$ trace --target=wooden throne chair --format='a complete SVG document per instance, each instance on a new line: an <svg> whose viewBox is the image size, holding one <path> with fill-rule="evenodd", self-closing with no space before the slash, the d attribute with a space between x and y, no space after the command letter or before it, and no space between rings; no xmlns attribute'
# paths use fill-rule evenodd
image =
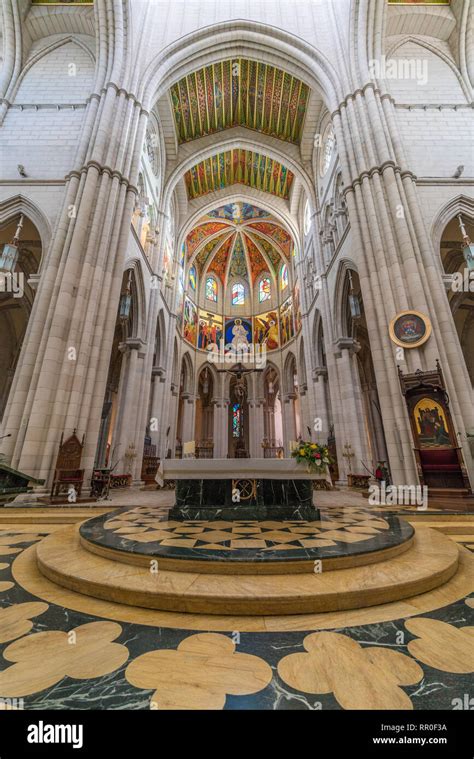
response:
<svg viewBox="0 0 474 759"><path fill-rule="evenodd" d="M74 487L78 496L81 496L85 470L80 467L84 442L84 436L81 443L74 429L73 433L67 440L63 440L64 432L61 436L51 493L51 498L58 498L63 492L68 493L70 487Z"/></svg>

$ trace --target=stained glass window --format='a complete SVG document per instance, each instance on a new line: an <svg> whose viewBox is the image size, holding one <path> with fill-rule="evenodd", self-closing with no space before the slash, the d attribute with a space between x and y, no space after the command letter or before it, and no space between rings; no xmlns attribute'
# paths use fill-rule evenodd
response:
<svg viewBox="0 0 474 759"><path fill-rule="evenodd" d="M243 305L245 301L245 289L243 284L239 283L235 283L232 287L232 305Z"/></svg>
<svg viewBox="0 0 474 759"><path fill-rule="evenodd" d="M208 277L206 280L206 286L205 291L206 299L211 300L209 301L217 302L217 281L212 277Z"/></svg>
<svg viewBox="0 0 474 759"><path fill-rule="evenodd" d="M232 434L234 438L240 438L242 430L242 411L240 403L234 403L232 409Z"/></svg>
<svg viewBox="0 0 474 759"><path fill-rule="evenodd" d="M196 270L194 266L193 265L189 271L189 283L190 287L194 290L196 290Z"/></svg>
<svg viewBox="0 0 474 759"><path fill-rule="evenodd" d="M286 264L284 264L281 269L281 290L284 290L287 286L288 288L289 281L288 272L288 268Z"/></svg>
<svg viewBox="0 0 474 759"><path fill-rule="evenodd" d="M306 236L309 232L311 227L311 210L310 205L308 200L307 200L305 205L304 214L304 233Z"/></svg>
<svg viewBox="0 0 474 759"><path fill-rule="evenodd" d="M269 277L263 277L259 283L259 301L260 303L270 299L271 293L271 285Z"/></svg>

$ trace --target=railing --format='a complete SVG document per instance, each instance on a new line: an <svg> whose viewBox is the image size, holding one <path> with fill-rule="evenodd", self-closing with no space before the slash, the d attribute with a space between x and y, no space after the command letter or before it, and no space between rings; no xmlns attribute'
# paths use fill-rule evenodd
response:
<svg viewBox="0 0 474 759"><path fill-rule="evenodd" d="M273 459L279 459L284 458L284 449L280 441L264 439L262 442L263 454L264 458Z"/></svg>
<svg viewBox="0 0 474 759"><path fill-rule="evenodd" d="M197 459L212 459L213 457L214 446L212 441L204 441L196 444L195 455Z"/></svg>

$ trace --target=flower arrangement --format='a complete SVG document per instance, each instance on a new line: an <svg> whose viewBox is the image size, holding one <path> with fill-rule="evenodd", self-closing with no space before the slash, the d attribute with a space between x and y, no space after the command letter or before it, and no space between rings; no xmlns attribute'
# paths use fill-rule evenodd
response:
<svg viewBox="0 0 474 759"><path fill-rule="evenodd" d="M298 463L306 465L308 472L315 472L322 473L326 472L328 465L333 463L327 446L309 442L300 441L292 452L292 456Z"/></svg>

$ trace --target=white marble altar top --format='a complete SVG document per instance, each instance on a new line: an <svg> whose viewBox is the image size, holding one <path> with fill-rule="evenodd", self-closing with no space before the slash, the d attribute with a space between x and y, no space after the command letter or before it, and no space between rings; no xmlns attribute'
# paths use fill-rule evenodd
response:
<svg viewBox="0 0 474 759"><path fill-rule="evenodd" d="M242 459L166 459L161 462L155 480L162 486L165 480L188 479L248 479L315 480L319 479L326 480L331 484L331 478L329 472L319 474L307 471L305 466L298 464L293 458L283 459L266 459L262 458Z"/></svg>

